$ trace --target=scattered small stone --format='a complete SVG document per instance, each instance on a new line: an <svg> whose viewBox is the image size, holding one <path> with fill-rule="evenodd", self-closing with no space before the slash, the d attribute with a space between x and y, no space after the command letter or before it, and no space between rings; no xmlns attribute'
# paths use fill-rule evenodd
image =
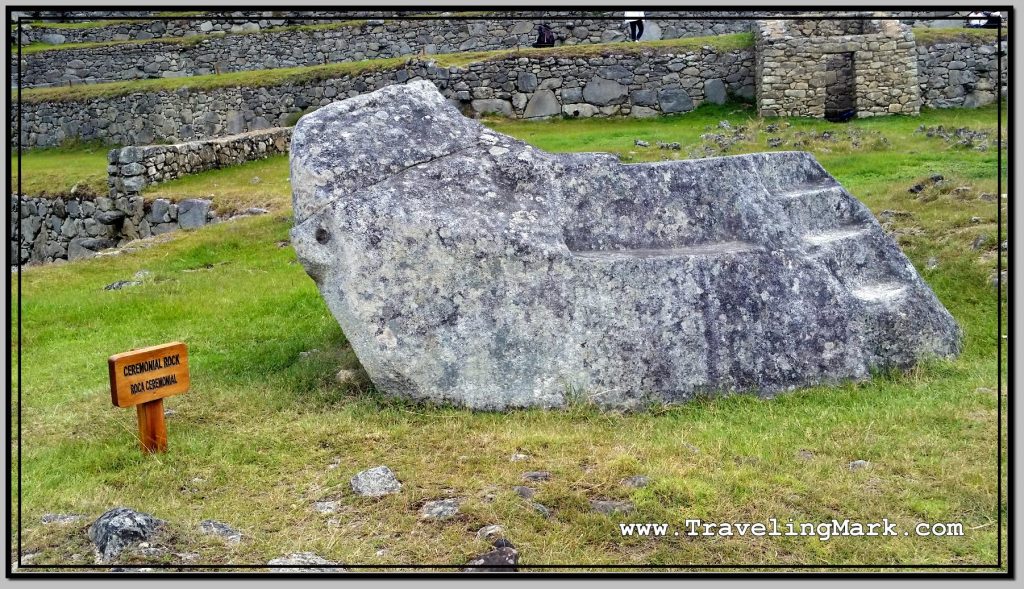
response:
<svg viewBox="0 0 1024 589"><path fill-rule="evenodd" d="M510 460L512 462L528 461L531 457L530 455L524 453L516 452L511 455Z"/></svg>
<svg viewBox="0 0 1024 589"><path fill-rule="evenodd" d="M350 369L341 369L336 375L336 383L343 385L358 381L359 377L359 371Z"/></svg>
<svg viewBox="0 0 1024 589"><path fill-rule="evenodd" d="M977 197L981 200L988 202L996 202L997 200L996 195L991 193L982 193Z"/></svg>
<svg viewBox="0 0 1024 589"><path fill-rule="evenodd" d="M399 492L402 486L391 469L382 465L358 473L349 481L353 490L357 495L368 497L379 497Z"/></svg>
<svg viewBox="0 0 1024 589"><path fill-rule="evenodd" d="M282 248L286 247L290 245L290 241L288 240L283 240L276 242L277 247Z"/></svg>
<svg viewBox="0 0 1024 589"><path fill-rule="evenodd" d="M964 196L970 193L973 187L967 186L960 186L962 187L957 187L953 190L954 194L960 196Z"/></svg>
<svg viewBox="0 0 1024 589"><path fill-rule="evenodd" d="M102 514L88 529L88 536L95 546L97 554L97 560L102 563L109 562L118 556L127 548L135 545L152 537L166 522L144 513L137 512L131 509L123 507L116 507Z"/></svg>
<svg viewBox="0 0 1024 589"><path fill-rule="evenodd" d="M687 442L682 442L682 446L694 454L700 454L701 451L699 447Z"/></svg>
<svg viewBox="0 0 1024 589"><path fill-rule="evenodd" d="M267 564L272 567L288 567L281 570L285 572L346 572L346 568L331 566L341 564L336 562L327 560L317 554L310 552L301 552L299 553L293 553L270 560Z"/></svg>
<svg viewBox="0 0 1024 589"><path fill-rule="evenodd" d="M300 359L304 359L308 357L319 353L321 351L315 348L307 351L298 352L300 353L298 355Z"/></svg>
<svg viewBox="0 0 1024 589"><path fill-rule="evenodd" d="M634 505L628 501L606 500L591 500L590 504L593 511L606 515L611 515L621 513L630 513L634 511Z"/></svg>
<svg viewBox="0 0 1024 589"><path fill-rule="evenodd" d="M1000 250L1005 252L1008 248L1008 240L1004 240L1000 245Z"/></svg>
<svg viewBox="0 0 1024 589"><path fill-rule="evenodd" d="M107 285L104 288L104 290L121 290L121 289L140 285L143 284L139 281L120 280Z"/></svg>
<svg viewBox="0 0 1024 589"><path fill-rule="evenodd" d="M802 449L797 452L797 457L803 460L810 460L814 458L814 454L810 451Z"/></svg>
<svg viewBox="0 0 1024 589"><path fill-rule="evenodd" d="M545 518L551 518L551 510L547 507L540 503L531 501L529 504L533 509Z"/></svg>
<svg viewBox="0 0 1024 589"><path fill-rule="evenodd" d="M42 516L41 521L44 524L66 524L75 523L83 519L84 515L74 514L51 514L49 513Z"/></svg>
<svg viewBox="0 0 1024 589"><path fill-rule="evenodd" d="M535 495L535 491L533 488L525 486L515 486L513 488L520 497L527 499L531 499Z"/></svg>
<svg viewBox="0 0 1024 589"><path fill-rule="evenodd" d="M425 502L419 511L420 519L429 520L443 520L453 517L459 513L459 499L444 499Z"/></svg>
<svg viewBox="0 0 1024 589"><path fill-rule="evenodd" d="M375 552L375 556L381 557L386 555L388 550L384 549L380 549Z"/></svg>
<svg viewBox="0 0 1024 589"><path fill-rule="evenodd" d="M638 139L637 138L634 142L635 145L641 147L649 147L649 143L646 141Z"/></svg>
<svg viewBox="0 0 1024 589"><path fill-rule="evenodd" d="M111 567L110 572L140 573L144 573L153 572L155 569L148 567Z"/></svg>
<svg viewBox="0 0 1024 589"><path fill-rule="evenodd" d="M977 236L973 241L971 245L972 250L979 250L983 248L987 244L989 240L989 236L983 234Z"/></svg>
<svg viewBox="0 0 1024 589"><path fill-rule="evenodd" d="M29 565L33 559L37 557L41 553L33 551L28 552L23 552L20 557L20 564L16 556L11 562L11 572L17 571L20 565Z"/></svg>
<svg viewBox="0 0 1024 589"><path fill-rule="evenodd" d="M912 187L908 189L908 192L913 194L917 194L923 191L925 187L923 184L919 183L912 186Z"/></svg>
<svg viewBox="0 0 1024 589"><path fill-rule="evenodd" d="M152 273L146 269L142 269L133 274L133 279L136 280L141 281L149 277Z"/></svg>
<svg viewBox="0 0 1024 589"><path fill-rule="evenodd" d="M264 215L269 213L269 210L264 208L258 207L253 207L242 210L231 217L235 218Z"/></svg>
<svg viewBox="0 0 1024 589"><path fill-rule="evenodd" d="M496 540L503 539L505 534L505 529L499 525L488 525L479 529L476 535L477 539L489 542L492 542Z"/></svg>
<svg viewBox="0 0 1024 589"><path fill-rule="evenodd" d="M927 261L925 267L926 270L933 270L937 268L939 264L937 258L931 256Z"/></svg>
<svg viewBox="0 0 1024 589"><path fill-rule="evenodd" d="M776 148L781 146L784 142L783 138L777 137L771 137L773 138L768 138L767 143L768 147L772 148Z"/></svg>
<svg viewBox="0 0 1024 589"><path fill-rule="evenodd" d="M147 542L143 542L138 545L136 549L139 554L149 557L160 557L167 553L165 549L153 546Z"/></svg>
<svg viewBox="0 0 1024 589"><path fill-rule="evenodd" d="M649 485L650 481L649 477L644 475L637 475L625 479L621 481L621 484L628 487L635 488L640 488L645 487Z"/></svg>
<svg viewBox="0 0 1024 589"><path fill-rule="evenodd" d="M337 528L341 526L341 520L338 518L331 518L327 520L326 524L328 527Z"/></svg>
<svg viewBox="0 0 1024 589"><path fill-rule="evenodd" d="M1008 270L1004 270L999 273L993 273L990 278L990 283L992 287L999 287L1000 283L1003 285L1007 285L1008 275Z"/></svg>
<svg viewBox="0 0 1024 589"><path fill-rule="evenodd" d="M978 224L982 222L984 220L980 217L976 216L972 216L969 221L973 224Z"/></svg>
<svg viewBox="0 0 1024 589"><path fill-rule="evenodd" d="M255 185L260 183L262 179L258 176L253 176L250 181L251 184Z"/></svg>
<svg viewBox="0 0 1024 589"><path fill-rule="evenodd" d="M940 125L936 127L929 127L922 125L916 129L915 133L922 133L928 137L937 137L942 139L947 143L954 147L965 148L973 148L979 151L984 151L988 149L991 138L989 132L972 130L967 128L960 128L949 130Z"/></svg>
<svg viewBox="0 0 1024 589"><path fill-rule="evenodd" d="M943 175L939 174L934 174L929 177L929 179L933 184L937 184L943 181L944 179Z"/></svg>
<svg viewBox="0 0 1024 589"><path fill-rule="evenodd" d="M330 464L328 464L327 468L331 470L336 469L340 466L341 462L341 458L335 457Z"/></svg>
<svg viewBox="0 0 1024 589"><path fill-rule="evenodd" d="M732 129L732 127L728 120L723 120L718 123L718 127L722 129Z"/></svg>
<svg viewBox="0 0 1024 589"><path fill-rule="evenodd" d="M533 481L548 481L551 477L550 472L546 471L528 471L530 472L525 472L522 476L524 480Z"/></svg>
<svg viewBox="0 0 1024 589"><path fill-rule="evenodd" d="M996 390L992 388L986 387L980 387L975 389L974 393L989 394L995 394Z"/></svg>
<svg viewBox="0 0 1024 589"><path fill-rule="evenodd" d="M335 501L318 501L313 503L313 507L316 512L324 514L332 514L337 511L339 507L339 503Z"/></svg>
<svg viewBox="0 0 1024 589"><path fill-rule="evenodd" d="M849 470L854 471L866 468L870 465L870 462L863 460L856 460L849 463Z"/></svg>
<svg viewBox="0 0 1024 589"><path fill-rule="evenodd" d="M231 544L237 544L241 542L242 536L241 532L222 522L214 520L205 520L200 523L199 528L202 534L218 536L224 539Z"/></svg>
<svg viewBox="0 0 1024 589"><path fill-rule="evenodd" d="M177 414L177 411L173 409L165 409L164 411L164 415L165 417L169 417L173 416Z"/></svg>
<svg viewBox="0 0 1024 589"><path fill-rule="evenodd" d="M679 142L674 142L668 143L659 141L657 143L660 149L673 150L680 150L681 146Z"/></svg>
<svg viewBox="0 0 1024 589"><path fill-rule="evenodd" d="M518 552L512 544L506 541L498 540L503 543L492 550L476 557L468 562L464 570L468 572L516 572L518 561Z"/></svg>

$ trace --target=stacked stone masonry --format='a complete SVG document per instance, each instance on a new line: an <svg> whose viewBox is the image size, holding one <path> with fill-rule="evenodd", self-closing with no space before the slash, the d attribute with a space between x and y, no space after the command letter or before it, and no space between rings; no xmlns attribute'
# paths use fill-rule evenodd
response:
<svg viewBox="0 0 1024 589"><path fill-rule="evenodd" d="M392 84L421 79L432 81L449 98L478 113L495 113L510 117L535 118L563 115L573 117L629 115L639 117L686 112L706 101L724 102L730 93L745 99L754 98L753 55L749 49L720 52L708 48L684 53L650 49L638 55L625 54L587 57L512 58L451 67L438 67L428 60L415 60L398 69L367 72L359 75L270 87L231 87L195 92L186 88L72 102L23 103L22 137L25 147L57 145L68 139L99 140L115 144L132 145L205 139L287 124L289 116Z"/></svg>
<svg viewBox="0 0 1024 589"><path fill-rule="evenodd" d="M229 166L287 153L291 137L292 128L271 128L210 140L168 145L132 146L111 150L108 155L108 185L112 197L138 195L146 186L211 169Z"/></svg>
<svg viewBox="0 0 1024 589"><path fill-rule="evenodd" d="M757 105L761 116L800 116L825 117L829 75L827 65L837 63L837 54L848 54L852 56L854 82L850 87L854 95L849 98L858 117L892 114L918 114L921 105L916 44L909 27L895 20L870 20L864 21L824 20L790 21L759 21L756 36ZM841 70L832 72L833 84L840 83Z"/></svg>
<svg viewBox="0 0 1024 589"><path fill-rule="evenodd" d="M956 41L917 46L919 92L924 105L935 108L964 107L972 108L992 103L1000 96L1006 96L1008 63L1007 44L1005 40L998 43L977 44L967 41Z"/></svg>
<svg viewBox="0 0 1024 589"><path fill-rule="evenodd" d="M10 197L11 246L11 265L52 262L58 260L74 260L94 256L101 250L121 245L129 241L182 229L198 228L215 219L210 200L188 199L175 203L162 199L146 203L140 195L129 196L85 198L68 198ZM20 207L20 237L18 232Z"/></svg>
<svg viewBox="0 0 1024 589"><path fill-rule="evenodd" d="M433 11L357 11L238 11L230 13L209 13L188 18L156 18L153 11L134 11L130 14L113 12L72 12L29 16L22 24L22 43L42 42L51 44L137 40L258 31L280 26L335 23L340 20L371 19L450 14ZM721 24L732 23L744 31L752 30L755 19L806 14L806 11L665 11L647 11L648 22L664 28L665 22L687 32L680 36L702 36L726 32L714 24L717 16ZM621 24L622 12L580 10L576 11L501 11L493 14L508 17L519 17L532 23L547 22L557 30L561 27L571 29L580 18L579 26L601 30ZM887 14L919 27L961 21L969 11L895 11ZM121 21L93 27L61 27L61 21L86 22L98 19L115 19L126 16L146 17L154 16L152 20ZM46 17L45 26L33 25L30 18ZM566 43L579 42L580 34L564 36ZM830 11L831 14L872 14L868 13ZM487 17L476 12L473 21ZM17 43L16 33L12 31L11 43Z"/></svg>
<svg viewBox="0 0 1024 589"><path fill-rule="evenodd" d="M637 55L611 55L582 58L515 58L440 69L426 60L415 60L395 70L382 70L349 77L299 84L254 88L228 88L199 92L182 89L72 102L23 103L23 146L51 146L73 138L127 145L186 141L216 137L288 124L289 116L393 83L422 78L434 82L447 96L483 111L491 111L513 117L643 115L688 111L684 92L694 107L704 101L706 93L716 100L726 91L744 99L754 97L755 68L754 49L720 52L707 48L697 52L677 53L654 50ZM1008 60L1005 41L997 43L993 41L967 40L915 46L918 102L927 107L978 106L992 101L1001 92L1005 94ZM801 90L807 103L807 89L777 86L774 91ZM825 62L823 58L811 65L816 69ZM1000 71L998 52L1004 52ZM824 101L816 108L823 113Z"/></svg>
<svg viewBox="0 0 1024 589"><path fill-rule="evenodd" d="M152 78L189 76L419 55L506 49L531 46L537 39L536 22L529 20L407 20L365 21L352 25L320 29L255 30L252 34L211 35L196 42L166 42L124 43L100 47L64 48L23 54L20 70L12 68L12 85L16 85L20 74L22 88ZM653 21L646 22L643 40L669 39L749 31L749 21ZM623 21L582 20L551 22L561 45L605 43L625 40Z"/></svg>

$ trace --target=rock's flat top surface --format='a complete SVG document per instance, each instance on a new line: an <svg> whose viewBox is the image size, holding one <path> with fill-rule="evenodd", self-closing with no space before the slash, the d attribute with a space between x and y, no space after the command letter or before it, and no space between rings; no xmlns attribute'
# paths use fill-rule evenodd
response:
<svg viewBox="0 0 1024 589"><path fill-rule="evenodd" d="M427 81L389 87L324 107L300 119L292 139L291 166L295 216L293 245L376 387L395 396L488 409L529 406L556 407L578 398L609 406L634 409L648 403L685 401L698 394L743 391L767 396L801 386L869 376L871 368L911 365L925 357L957 354L960 334L954 321L870 212L805 152L779 152L626 166L608 154L549 154L462 117Z"/></svg>
<svg viewBox="0 0 1024 589"><path fill-rule="evenodd" d="M399 492L402 486L393 472L386 466L381 465L358 473L351 478L350 483L353 490L357 495L375 498Z"/></svg>

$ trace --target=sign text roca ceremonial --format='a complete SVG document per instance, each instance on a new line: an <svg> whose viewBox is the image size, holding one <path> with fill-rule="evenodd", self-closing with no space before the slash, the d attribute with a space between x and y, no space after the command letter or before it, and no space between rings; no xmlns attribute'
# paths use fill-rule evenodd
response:
<svg viewBox="0 0 1024 589"><path fill-rule="evenodd" d="M163 411L163 398L184 393L189 389L190 382L187 346L179 341L110 356L108 361L112 404L117 407L137 406L141 446L145 452L166 451L166 428Z"/></svg>

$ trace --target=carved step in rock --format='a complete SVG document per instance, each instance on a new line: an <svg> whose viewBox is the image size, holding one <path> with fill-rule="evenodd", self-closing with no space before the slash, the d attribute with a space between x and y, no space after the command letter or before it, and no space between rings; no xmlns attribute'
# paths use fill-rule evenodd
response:
<svg viewBox="0 0 1024 589"><path fill-rule="evenodd" d="M766 396L801 386L869 376L872 369L913 364L923 358L958 354L961 336L955 322L867 209L841 186L806 152L783 152L629 165L608 154L550 154L493 131L457 112L429 82L415 81L336 102L303 117L294 130L291 159L295 219L292 244L378 390L400 397L486 409L534 406L557 407L578 399L618 408L642 407L651 402L680 402L706 392L746 391ZM870 284L892 284L903 289L897 297L873 297Z"/></svg>

